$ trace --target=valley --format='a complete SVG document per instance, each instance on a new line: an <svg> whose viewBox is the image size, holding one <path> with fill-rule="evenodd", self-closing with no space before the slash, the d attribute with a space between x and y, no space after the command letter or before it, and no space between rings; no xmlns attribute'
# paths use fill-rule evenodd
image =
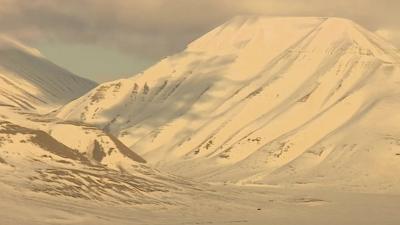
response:
<svg viewBox="0 0 400 225"><path fill-rule="evenodd" d="M219 26L190 44L181 52L168 57L141 73L129 78L98 84L75 75L50 62L36 50L11 40L1 40L0 49L0 225L70 224L161 224L247 224L251 225L266 224L371 224L394 225L400 223L397 213L400 204L400 52L385 40L350 20L339 18L238 16Z"/></svg>

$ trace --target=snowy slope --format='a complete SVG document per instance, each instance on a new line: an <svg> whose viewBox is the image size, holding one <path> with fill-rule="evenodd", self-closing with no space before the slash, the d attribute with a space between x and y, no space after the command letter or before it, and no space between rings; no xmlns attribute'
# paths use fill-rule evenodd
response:
<svg viewBox="0 0 400 225"><path fill-rule="evenodd" d="M169 200L171 193L183 192L190 189L191 183L170 175L166 175L152 169L146 165L144 160L111 135L96 128L79 124L70 124L55 122L34 122L35 115L30 115L26 119L32 122L22 121L25 126L17 125L18 121L12 121L0 120L0 185L11 187L15 193L22 193L30 197L40 197L44 199L52 196L61 199L92 200L142 205L161 205L174 203L179 199ZM3 186L3 190L9 190Z"/></svg>
<svg viewBox="0 0 400 225"><path fill-rule="evenodd" d="M5 37L0 37L0 104L13 106L23 110L43 109L51 107L59 106L79 97L97 85L94 82L81 78L54 64L46 59L36 50L25 46L15 41Z"/></svg>
<svg viewBox="0 0 400 225"><path fill-rule="evenodd" d="M218 27L192 43L183 52L167 58L140 74L131 78L102 84L84 96L66 105L56 113L59 118L96 125L119 137L121 141L157 167L182 175L199 177L209 181L262 182L272 183L279 182L333 184L350 184L361 189L400 191L400 180L392 178L400 171L399 156L400 124L398 99L400 98L400 54L394 47L352 21L336 18L275 18L274 17L237 17Z"/></svg>

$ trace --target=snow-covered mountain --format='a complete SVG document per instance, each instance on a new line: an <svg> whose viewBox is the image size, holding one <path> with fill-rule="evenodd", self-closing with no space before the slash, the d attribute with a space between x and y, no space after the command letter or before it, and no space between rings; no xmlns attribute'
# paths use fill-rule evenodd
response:
<svg viewBox="0 0 400 225"><path fill-rule="evenodd" d="M400 54L392 45L352 21L338 18L279 18L246 16L237 17L218 27L192 43L183 52L167 58L140 74L129 78L106 83L99 86L80 98L64 106L56 114L63 120L78 121L98 126L117 136L121 141L154 165L163 169L187 176L195 176L208 180L246 182L286 182L302 184L318 183L327 185L344 184L362 189L367 188L375 190L400 190L400 178L396 178L400 167Z"/></svg>
<svg viewBox="0 0 400 225"><path fill-rule="evenodd" d="M171 191L182 192L190 188L191 183L171 175L164 174L149 167L144 159L133 151L112 135L98 128L80 123L70 123L60 121L47 117L47 113L55 108L81 96L97 85L93 82L79 77L59 67L47 60L36 50L23 45L11 39L1 38L0 43L0 183L3 191L19 196L23 195L45 199L51 198L55 199L101 201L146 205L159 205L170 204L177 200L168 200Z"/></svg>
<svg viewBox="0 0 400 225"><path fill-rule="evenodd" d="M81 96L97 85L94 82L81 78L58 66L52 63L43 57L38 50L27 47L16 41L5 37L0 37L0 104L12 106L26 110L38 110L62 105Z"/></svg>
<svg viewBox="0 0 400 225"><path fill-rule="evenodd" d="M57 197L57 199L72 199L104 201L120 203L147 205L160 205L169 204L179 201L170 199L171 191L184 193L191 189L191 183L180 178L162 173L150 168L143 159L113 136L93 127L85 125L52 121L39 121L40 116L26 115L26 120L21 122L10 120L0 120L0 185L9 187L16 193L22 193L31 197L37 196Z"/></svg>

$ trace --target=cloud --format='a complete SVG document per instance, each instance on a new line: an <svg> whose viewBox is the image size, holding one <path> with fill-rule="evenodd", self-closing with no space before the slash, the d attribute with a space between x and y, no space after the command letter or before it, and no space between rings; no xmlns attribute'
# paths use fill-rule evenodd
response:
<svg viewBox="0 0 400 225"><path fill-rule="evenodd" d="M289 16L336 16L345 17L355 20L370 29L377 30L387 27L400 27L400 19L397 12L400 7L400 1L396 0L338 0L328 2L324 0L185 0L81 0L0 0L0 32L30 43L40 41L61 41L81 44L90 43L115 48L145 57L156 58L171 54L183 48L189 42L209 30L238 14L255 14Z"/></svg>
<svg viewBox="0 0 400 225"><path fill-rule="evenodd" d="M131 1L121 0L67 0L0 0L0 24L0 32L27 41L44 40L59 40L83 43L98 43L106 45L114 45L122 49L134 51L151 56L163 55L182 47L182 43L186 43L208 29L210 25L222 21L227 18L222 5L208 1L177 0L173 1L159 0L144 1L140 0Z"/></svg>

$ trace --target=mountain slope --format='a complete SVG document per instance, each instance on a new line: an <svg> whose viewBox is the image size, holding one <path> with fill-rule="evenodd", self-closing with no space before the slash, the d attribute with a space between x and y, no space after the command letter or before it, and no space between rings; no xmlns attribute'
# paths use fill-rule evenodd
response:
<svg viewBox="0 0 400 225"><path fill-rule="evenodd" d="M54 64L46 59L36 50L25 46L13 40L3 37L0 40L0 104L5 105L10 105L22 109L28 110L52 107L61 105L81 96L97 85L94 82L81 78Z"/></svg>
<svg viewBox="0 0 400 225"><path fill-rule="evenodd" d="M297 182L296 178L301 174L308 184L321 177L335 183L349 181L362 185L373 183L374 191L389 185L394 191L399 189L399 180L387 180L393 171L400 171L398 164L400 147L395 140L400 139L398 117L386 118L385 113L396 114L400 109L395 100L400 96L400 55L396 49L377 36L351 21L337 18L294 18L236 17L190 44L185 51L165 59L141 74L131 78L102 84L84 96L66 105L56 113L59 118L94 124L112 133L154 165L182 175L199 177L208 180L246 182ZM383 171L383 175L367 167L374 163ZM351 179L351 174L362 174L365 179ZM380 126L375 122L377 117L390 126ZM340 161L342 168L340 173L332 173ZM361 163L358 157L362 157L366 161ZM333 182L336 175L340 180ZM387 160L382 165L379 160ZM375 140L366 143L362 140Z"/></svg>
<svg viewBox="0 0 400 225"><path fill-rule="evenodd" d="M0 179L0 185L11 187L15 193L23 194L31 198L36 196L46 200L45 196L59 199L101 201L142 205L160 205L176 203L178 200L173 201L168 199L171 195L179 193L183 194L188 190L193 189L190 182L183 181L179 178L161 173L146 166L145 161L112 136L94 127L73 124L59 123L46 123L47 131L18 125L13 121L0 121L0 170L2 175Z"/></svg>

